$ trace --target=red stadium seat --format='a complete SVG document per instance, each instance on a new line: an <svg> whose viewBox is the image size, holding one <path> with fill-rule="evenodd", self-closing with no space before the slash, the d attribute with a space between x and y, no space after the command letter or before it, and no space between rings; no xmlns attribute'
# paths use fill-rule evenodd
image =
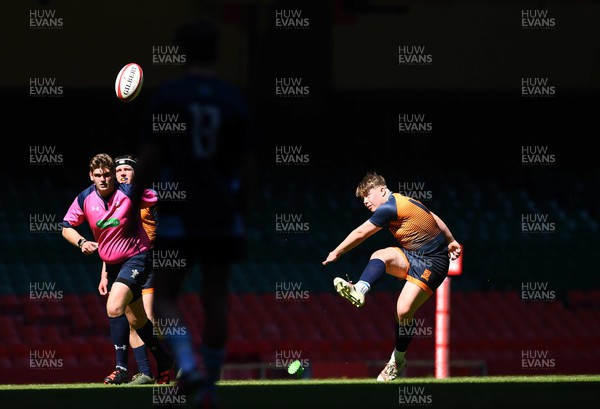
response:
<svg viewBox="0 0 600 409"><path fill-rule="evenodd" d="M21 306L21 302L18 296L14 294L2 294L0 297L0 311L6 314L10 314L18 312Z"/></svg>
<svg viewBox="0 0 600 409"><path fill-rule="evenodd" d="M43 326L39 328L39 332L40 338L44 343L51 345L57 345L62 343L64 339L67 334L61 334L58 329L54 326L47 325L49 326Z"/></svg>
<svg viewBox="0 0 600 409"><path fill-rule="evenodd" d="M45 313L40 301L31 301L24 304L23 309L25 322L29 324L36 324L45 317Z"/></svg>
<svg viewBox="0 0 600 409"><path fill-rule="evenodd" d="M12 369L12 361L10 358L10 357L0 355L0 370L8 370Z"/></svg>
<svg viewBox="0 0 600 409"><path fill-rule="evenodd" d="M81 310L74 310L69 312L70 318L74 332L82 335L89 334L94 327L95 326L92 320L88 314Z"/></svg>

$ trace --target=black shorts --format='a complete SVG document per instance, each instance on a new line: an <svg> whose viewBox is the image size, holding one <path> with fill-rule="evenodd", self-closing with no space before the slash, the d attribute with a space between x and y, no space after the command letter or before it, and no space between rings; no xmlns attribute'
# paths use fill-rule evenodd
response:
<svg viewBox="0 0 600 409"><path fill-rule="evenodd" d="M432 241L428 243L421 249L412 251L399 248L395 248L407 259L408 269L406 277L400 277L415 284L428 293L431 294L438 288L447 276L450 262L446 240L442 233Z"/></svg>
<svg viewBox="0 0 600 409"><path fill-rule="evenodd" d="M148 278L152 271L152 255L150 251L133 256L120 264L106 264L106 269L108 277L108 289L109 293L114 282L121 282L129 287L133 294L132 303L141 297L142 291L142 287L147 283Z"/></svg>

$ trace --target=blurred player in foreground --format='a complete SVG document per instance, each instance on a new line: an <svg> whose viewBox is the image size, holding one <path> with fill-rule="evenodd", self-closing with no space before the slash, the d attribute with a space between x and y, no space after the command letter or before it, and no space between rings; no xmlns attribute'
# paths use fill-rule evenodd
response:
<svg viewBox="0 0 600 409"><path fill-rule="evenodd" d="M146 346L143 342L134 328L130 324L129 343L137 363L138 373L133 376L128 384L154 384L156 380L153 375L149 360ZM137 165L137 161L135 157L131 155L122 155L115 158L116 172L116 178L119 183L131 184L135 173L135 168ZM157 214L157 205L150 207L141 209L141 218L142 224L150 240L150 244L153 245L156 234ZM154 290L153 285L153 272L151 271L146 281L142 286L142 302L149 321L154 322L153 309L152 307ZM108 292L108 274L106 270L106 265L103 261L100 282L98 288L100 294L105 296ZM129 320L132 321L131 317L132 313L131 308L127 306L125 312Z"/></svg>
<svg viewBox="0 0 600 409"><path fill-rule="evenodd" d="M377 378L378 381L393 381L406 365L405 354L415 332L413 317L420 306L428 299L447 276L450 261L460 256L461 248L444 222L419 201L389 190L383 177L373 172L366 175L359 184L356 190L356 196L362 198L364 204L373 214L370 218L350 233L327 257L323 264L325 265L338 260L341 255L356 247L369 237L387 227L398 242L398 246L384 248L374 252L356 284L347 281L339 277L334 278L334 286L337 292L358 308L365 304L365 295L386 273L406 281L398 297L396 311L395 348L388 362Z"/></svg>
<svg viewBox="0 0 600 409"><path fill-rule="evenodd" d="M193 19L184 23L175 33L175 43L187 59L187 72L181 77L162 84L149 101L144 142L140 150L140 166L136 177L137 193L134 197L140 196L142 186L154 186L161 198L160 220L155 248L160 252L175 253L187 263L186 269L155 269L155 314L158 324L170 345L181 372L178 382L181 391L187 395L192 394L195 406L210 408L218 407L216 383L220 378L224 361L229 321L228 314L229 279L232 263L242 260L246 233L246 223L255 172L252 137L249 128L249 113L245 95L239 87L218 78L215 67L219 52L220 32L217 26L207 21ZM200 296L205 314L205 319L199 355L195 349L188 331L181 331L194 322L185 323L179 310L178 297L186 277L195 265L199 266L202 276ZM184 132L166 132L155 129L156 121L166 117L177 118L178 124L186 124Z"/></svg>
<svg viewBox="0 0 600 409"><path fill-rule="evenodd" d="M93 184L84 190L74 199L63 220L62 236L70 243L79 248L84 255L91 255L97 251L106 268L107 276L107 314L109 318L111 335L116 353L116 366L114 371L104 379L105 384L120 384L129 382L128 365L128 345L130 325L134 328L156 359L159 372L156 383L164 384L169 383L173 360L170 354L158 341L154 333L152 321L148 320L142 304L141 293L152 267L150 238L139 222L140 212L132 213L131 185L115 182L115 164L111 156L102 153L93 157L89 164L89 176ZM138 205L143 208L154 206L157 202L156 192L145 188ZM74 228L87 221L94 236L94 241L88 241ZM130 307L131 315L126 315L126 307ZM134 229L128 230L129 225L139 226Z"/></svg>

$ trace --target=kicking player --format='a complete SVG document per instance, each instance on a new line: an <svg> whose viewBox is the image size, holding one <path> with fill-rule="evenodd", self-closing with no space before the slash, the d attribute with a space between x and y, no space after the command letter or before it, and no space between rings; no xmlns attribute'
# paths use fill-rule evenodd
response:
<svg viewBox="0 0 600 409"><path fill-rule="evenodd" d="M116 366L114 371L105 378L104 384L120 384L129 382L128 365L128 352L129 324L135 329L144 343L152 352L157 362L158 372L157 383L164 384L169 383L173 359L168 351L159 342L154 334L152 321L148 320L142 304L141 293L152 267L150 238L139 222L140 212L133 215L131 211L132 203L130 199L132 185L122 184L115 181L115 163L109 155L102 153L91 158L89 165L89 175L93 184L84 190L74 199L63 220L62 236L70 243L79 248L84 255L91 255L97 251L106 268L108 297L106 306L110 324L111 337L116 351ZM139 206L143 208L154 206L157 202L156 192L145 188ZM75 228L87 220L95 239L88 241ZM125 314L128 305L132 313L129 317Z"/></svg>
<svg viewBox="0 0 600 409"><path fill-rule="evenodd" d="M413 317L420 306L428 299L447 276L450 261L460 256L461 248L444 222L419 201L389 190L383 177L373 172L366 175L359 184L356 190L356 196L362 198L364 204L373 214L370 218L350 233L327 257L323 264L334 262L343 254L358 246L366 239L384 228L389 229L399 245L378 250L373 253L358 282L353 284L339 277L335 278L333 282L337 292L358 308L365 304L365 295L386 273L406 281L397 301L396 314L395 347L388 362L377 378L378 381L393 381L406 365L405 354L414 334Z"/></svg>
<svg viewBox="0 0 600 409"><path fill-rule="evenodd" d="M147 352L147 348L136 331L130 324L129 343L137 363L138 373L133 376L128 384L154 384L156 380L153 375ZM116 170L116 178L119 183L131 184L135 175L135 168L137 165L137 159L131 155L123 155L115 158ZM150 207L141 209L141 222L149 238L152 245L156 236L157 214L157 205ZM146 281L142 286L142 300L144 309L149 320L154 323L153 308L153 272L151 271ZM108 274L106 270L106 265L103 261L101 274L101 278L98 289L101 295L106 295L108 292ZM133 320L131 308L127 305L125 313L129 321Z"/></svg>

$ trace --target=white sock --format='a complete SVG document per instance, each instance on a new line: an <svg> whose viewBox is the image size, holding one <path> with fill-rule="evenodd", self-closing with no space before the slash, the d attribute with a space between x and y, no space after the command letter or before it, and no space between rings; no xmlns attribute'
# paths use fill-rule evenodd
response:
<svg viewBox="0 0 600 409"><path fill-rule="evenodd" d="M355 289L363 294L363 295L367 293L370 289L370 285L368 282L361 280L359 280L355 285Z"/></svg>

